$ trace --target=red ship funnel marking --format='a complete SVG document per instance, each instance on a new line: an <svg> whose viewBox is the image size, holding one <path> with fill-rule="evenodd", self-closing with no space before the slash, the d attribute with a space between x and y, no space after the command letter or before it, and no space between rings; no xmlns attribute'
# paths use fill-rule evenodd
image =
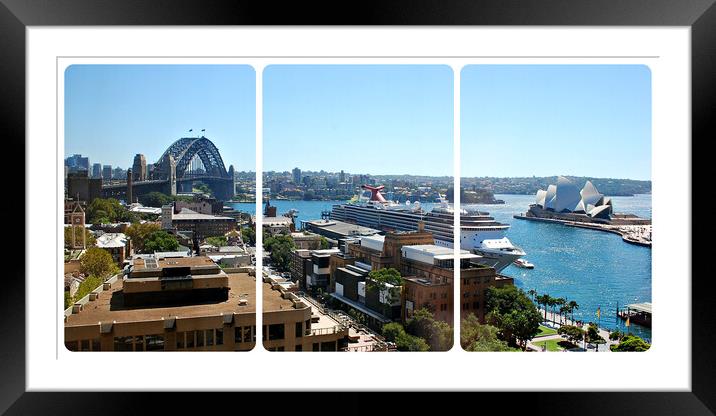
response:
<svg viewBox="0 0 716 416"><path fill-rule="evenodd" d="M362 185L361 188L363 189L370 190L371 192L371 196L370 201L385 202L387 202L386 201L380 192L380 191L384 189L383 185L376 187L371 186L367 185Z"/></svg>

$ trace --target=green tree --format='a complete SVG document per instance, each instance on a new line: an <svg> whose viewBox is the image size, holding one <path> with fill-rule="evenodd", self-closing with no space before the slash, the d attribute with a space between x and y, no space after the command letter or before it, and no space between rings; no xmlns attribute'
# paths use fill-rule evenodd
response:
<svg viewBox="0 0 716 416"><path fill-rule="evenodd" d="M491 287L487 290L486 303L489 323L498 327L504 340L513 345L519 345L522 349L526 349L527 342L540 332L539 325L542 319L536 307L524 291L511 285L499 288Z"/></svg>
<svg viewBox="0 0 716 416"><path fill-rule="evenodd" d="M402 279L399 271L393 268L382 268L384 269L374 270L369 273L367 281L368 290L373 291L387 292L387 298L385 303L383 303L383 315L388 316L394 302L399 299L402 283ZM388 286L392 284L392 288Z"/></svg>
<svg viewBox="0 0 716 416"><path fill-rule="evenodd" d="M86 216L90 224L101 223L111 223L119 221L122 218L126 216L127 209L121 205L117 199L111 198L103 199L105 198L95 198L88 206L86 212Z"/></svg>
<svg viewBox="0 0 716 416"><path fill-rule="evenodd" d="M67 249L72 249L71 242L72 244L72 227L64 227L64 247ZM96 241L95 237L89 230L85 228L84 230L85 236L86 247L90 247L95 245ZM77 240L81 242L81 234L77 236Z"/></svg>
<svg viewBox="0 0 716 416"><path fill-rule="evenodd" d="M573 300L571 302L570 300L568 304L570 308L571 319L573 323L574 321L574 315L573 315L575 310L579 309L579 306L577 302Z"/></svg>
<svg viewBox="0 0 716 416"><path fill-rule="evenodd" d="M178 241L175 236L172 235L163 230L151 232L144 242L144 251L148 253L159 252L174 251L178 250L179 246Z"/></svg>
<svg viewBox="0 0 716 416"><path fill-rule="evenodd" d="M614 341L621 340L626 334L623 332L619 330L615 330L609 333L609 339Z"/></svg>
<svg viewBox="0 0 716 416"><path fill-rule="evenodd" d="M577 345L584 337L585 331L580 328L576 326L570 325L562 325L558 330L558 334L566 336L569 341Z"/></svg>
<svg viewBox="0 0 716 416"><path fill-rule="evenodd" d="M559 317L559 321L561 324L562 320L562 313L564 312L564 308L563 307L566 303L566 299L561 297L559 298L555 298L554 301L554 306L558 307Z"/></svg>
<svg viewBox="0 0 716 416"><path fill-rule="evenodd" d="M506 341L498 339L498 328L493 326L480 324L478 318L471 312L461 323L461 336L460 343L462 348L467 351L479 351L483 352L490 351L517 351L517 349L509 347Z"/></svg>
<svg viewBox="0 0 716 416"><path fill-rule="evenodd" d="M271 253L271 259L280 271L285 271L289 270L291 259L291 253L295 248L295 244L292 237L289 235L282 235L271 236L264 239L264 248Z"/></svg>
<svg viewBox="0 0 716 416"><path fill-rule="evenodd" d="M421 338L427 342L432 351L447 351L453 346L453 330L451 326L445 322L435 320L433 315L427 308L420 308L415 311L413 315L406 323L405 330L411 335Z"/></svg>
<svg viewBox="0 0 716 416"><path fill-rule="evenodd" d="M104 278L119 271L110 254L106 250L96 247L92 247L87 249L80 259L80 268L81 272L87 275L92 275Z"/></svg>
<svg viewBox="0 0 716 416"><path fill-rule="evenodd" d="M71 298L71 304L78 300L82 298L88 294L102 284L106 279L102 277L94 275L90 275L80 284L76 293L74 297Z"/></svg>
<svg viewBox="0 0 716 416"><path fill-rule="evenodd" d="M198 181L193 183L192 188L202 193L211 195L212 191L211 190L207 184L200 181Z"/></svg>
<svg viewBox="0 0 716 416"><path fill-rule="evenodd" d="M544 312L544 321L547 321L547 316L546 318L547 310L547 306L551 298L548 294L544 294L536 297L536 300L537 304L543 306Z"/></svg>
<svg viewBox="0 0 716 416"><path fill-rule="evenodd" d="M589 323L586 333L586 339L587 343L593 344L597 345L606 343L606 341L600 334L597 325L593 323ZM595 352L599 350L597 349Z"/></svg>
<svg viewBox="0 0 716 416"><path fill-rule="evenodd" d="M395 322L391 322L383 325L382 329L382 333L385 338L388 342L396 342L397 337L402 333L406 332L403 327L400 323Z"/></svg>
<svg viewBox="0 0 716 416"><path fill-rule="evenodd" d="M646 343L643 339L635 335L631 334L626 334L628 335L624 335L619 344L610 346L611 351L620 352L631 351L635 351L639 352L646 351L650 348L650 344Z"/></svg>
<svg viewBox="0 0 716 416"><path fill-rule="evenodd" d="M323 236L321 236L320 239L320 249L328 249L329 247L329 243L327 239Z"/></svg>
<svg viewBox="0 0 716 416"><path fill-rule="evenodd" d="M205 239L206 243L216 247L228 246L227 238L224 236L211 236L213 237L208 237Z"/></svg>
<svg viewBox="0 0 716 416"><path fill-rule="evenodd" d="M144 206L151 207L160 208L164 205L171 204L174 200L173 196L166 195L160 192L151 192L139 196L139 202Z"/></svg>
<svg viewBox="0 0 716 416"><path fill-rule="evenodd" d="M145 251L145 242L150 235L155 232L161 230L159 223L147 222L144 223L132 223L125 232L126 235L130 237L134 250L141 253Z"/></svg>
<svg viewBox="0 0 716 416"><path fill-rule="evenodd" d="M400 351L430 351L430 346L422 338L408 334L404 332L398 336L396 340L396 348Z"/></svg>
<svg viewBox="0 0 716 416"><path fill-rule="evenodd" d="M241 229L241 233L242 239L245 243L249 245L254 246L256 245L256 233L254 229L250 227L245 227Z"/></svg>

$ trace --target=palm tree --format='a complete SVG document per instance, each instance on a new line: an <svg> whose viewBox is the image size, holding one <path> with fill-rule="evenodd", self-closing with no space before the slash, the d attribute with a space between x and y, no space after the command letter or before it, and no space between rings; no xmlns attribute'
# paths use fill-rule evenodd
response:
<svg viewBox="0 0 716 416"><path fill-rule="evenodd" d="M547 304L550 308L552 315L552 320L554 323L554 307L556 304L557 298L552 297L548 295L546 296L548 296L547 303Z"/></svg>
<svg viewBox="0 0 716 416"><path fill-rule="evenodd" d="M528 292L528 293L532 298L532 299L534 303L537 293L538 292L534 289L530 289Z"/></svg>
<svg viewBox="0 0 716 416"><path fill-rule="evenodd" d="M579 309L579 306L577 302L573 300L571 301L570 301L568 305L569 305L572 318L572 322L574 322L574 318L573 313L575 309Z"/></svg>
<svg viewBox="0 0 716 416"><path fill-rule="evenodd" d="M565 320L566 318L566 314L570 312L570 306L567 304L563 305L561 305L560 310L560 323L562 323L562 314L565 314Z"/></svg>
<svg viewBox="0 0 716 416"><path fill-rule="evenodd" d="M546 315L547 311L547 305L549 301L552 298L547 294L543 294L536 297L538 305L544 305L544 320L547 321Z"/></svg>
<svg viewBox="0 0 716 416"><path fill-rule="evenodd" d="M564 306L566 303L566 299L562 297L555 299L555 305L560 307L559 310L559 314L560 324L562 321L562 311L563 313L562 306Z"/></svg>

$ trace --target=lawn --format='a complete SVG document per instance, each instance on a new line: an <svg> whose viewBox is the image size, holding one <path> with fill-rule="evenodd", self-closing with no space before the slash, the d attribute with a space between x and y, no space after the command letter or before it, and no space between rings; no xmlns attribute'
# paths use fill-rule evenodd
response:
<svg viewBox="0 0 716 416"><path fill-rule="evenodd" d="M574 345L568 341L563 339L558 338L556 339L552 339L544 341L536 342L532 343L539 348L543 348L546 343L546 351L552 352L561 351L568 348L574 348Z"/></svg>
<svg viewBox="0 0 716 416"><path fill-rule="evenodd" d="M557 330L541 325L539 327L540 331L541 332L535 336L538 337L551 335L555 335L557 334Z"/></svg>

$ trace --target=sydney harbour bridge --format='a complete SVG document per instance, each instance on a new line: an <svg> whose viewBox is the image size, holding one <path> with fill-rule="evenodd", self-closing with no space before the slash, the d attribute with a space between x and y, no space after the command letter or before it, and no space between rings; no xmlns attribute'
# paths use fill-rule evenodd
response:
<svg viewBox="0 0 716 416"><path fill-rule="evenodd" d="M151 173L144 178L137 180L135 175L128 173L126 181L118 184L111 184L103 185L102 190L103 197L113 197L135 202L138 196L153 192L159 192L170 195L192 191L193 185L199 182L206 184L216 198L220 200L230 200L235 194L234 167L229 165L228 171L216 146L207 137L182 137L171 145L154 165Z"/></svg>

